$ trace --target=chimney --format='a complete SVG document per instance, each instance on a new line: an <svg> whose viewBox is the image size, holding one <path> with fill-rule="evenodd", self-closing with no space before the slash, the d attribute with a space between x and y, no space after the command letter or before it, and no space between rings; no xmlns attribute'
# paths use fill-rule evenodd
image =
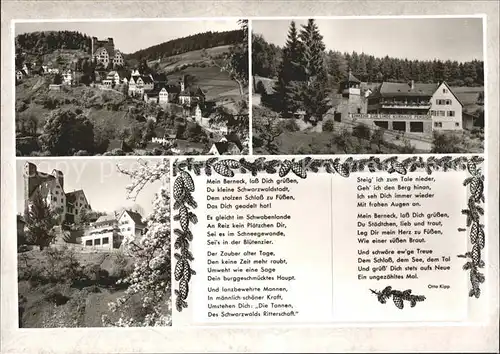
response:
<svg viewBox="0 0 500 354"><path fill-rule="evenodd" d="M411 90L414 90L414 80L411 80L410 82L410 86Z"/></svg>

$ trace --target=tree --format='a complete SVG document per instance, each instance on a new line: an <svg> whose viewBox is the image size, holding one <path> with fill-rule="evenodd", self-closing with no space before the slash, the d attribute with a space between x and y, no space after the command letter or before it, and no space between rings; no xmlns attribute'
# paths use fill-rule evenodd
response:
<svg viewBox="0 0 500 354"><path fill-rule="evenodd" d="M300 95L298 92L298 86L297 82L303 81L305 77L303 69L301 66L301 47L295 22L291 21L288 33L287 41L283 50L281 66L280 66L278 74L278 80L275 87L278 97L278 101L282 103L281 112L283 115L288 116L298 108L297 100Z"/></svg>
<svg viewBox="0 0 500 354"><path fill-rule="evenodd" d="M52 228L58 224L59 219L55 210L51 209L40 190L36 190L29 204L26 206L24 214L24 219L26 223L25 228L26 239L27 243L39 246L41 251L42 250L50 245L54 240L56 236Z"/></svg>
<svg viewBox="0 0 500 354"><path fill-rule="evenodd" d="M171 326L171 261L170 208L169 186L170 164L166 159L156 163L141 162L135 170L124 170L118 167L119 171L129 176L133 182L126 188L129 199L135 200L138 195L147 184L160 180L162 185L153 202L153 210L147 219L146 233L138 240L124 238L123 246L127 253L133 258L134 264L132 273L119 282L130 284L124 295L109 305L112 312L117 314L121 317L113 323L105 314L102 319L104 324L108 326L134 327L145 326ZM134 298L140 297L143 311L143 316L133 316L128 311Z"/></svg>
<svg viewBox="0 0 500 354"><path fill-rule="evenodd" d="M383 128L379 128L379 129L374 130L370 140L371 143L376 145L378 149L378 152L381 152L381 147L384 142L384 137L385 131Z"/></svg>
<svg viewBox="0 0 500 354"><path fill-rule="evenodd" d="M301 89L303 107L306 113L305 119L314 121L322 120L323 116L330 109L328 97L327 78L324 61L324 54L325 46L323 42L323 38L319 31L315 22L313 19L309 19L307 25L303 26L299 36L301 40L301 64L304 69L305 81L306 85Z"/></svg>
<svg viewBox="0 0 500 354"><path fill-rule="evenodd" d="M279 119L275 113L267 109L255 107L253 111L253 128L255 131L254 138L256 137L262 141L265 148L272 154L278 153L278 147L276 143L276 140L284 131L283 127Z"/></svg>
<svg viewBox="0 0 500 354"><path fill-rule="evenodd" d="M53 83L57 85L62 84L62 78L61 74L57 73L56 73L53 80Z"/></svg>
<svg viewBox="0 0 500 354"><path fill-rule="evenodd" d="M61 156L73 155L76 151L83 150L90 152L94 152L94 137L93 124L87 117L82 114L76 114L75 111L67 109L59 109L51 112L43 128L43 132L40 138L41 144L43 149L50 152L52 155Z"/></svg>

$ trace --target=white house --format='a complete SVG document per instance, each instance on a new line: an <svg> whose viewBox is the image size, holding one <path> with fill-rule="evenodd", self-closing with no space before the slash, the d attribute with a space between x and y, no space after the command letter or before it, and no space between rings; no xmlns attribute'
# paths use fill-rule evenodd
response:
<svg viewBox="0 0 500 354"><path fill-rule="evenodd" d="M438 87L430 99L431 106L429 111L432 118L432 130L462 130L462 113L463 105L447 84L446 82L442 82Z"/></svg>
<svg viewBox="0 0 500 354"><path fill-rule="evenodd" d="M169 93L165 87L161 87L163 88L159 91L158 98L158 103L161 104L167 104L169 101Z"/></svg>
<svg viewBox="0 0 500 354"><path fill-rule="evenodd" d="M73 73L69 70L62 74L62 83L65 85L71 86L73 82Z"/></svg>
<svg viewBox="0 0 500 354"><path fill-rule="evenodd" d="M17 70L16 73L16 79L19 81L23 79L24 75L23 71L21 70Z"/></svg>
<svg viewBox="0 0 500 354"><path fill-rule="evenodd" d="M142 220L142 216L138 213L134 211L127 210L123 210L117 219L121 239L135 240L139 238L144 232L146 227L146 223Z"/></svg>
<svg viewBox="0 0 500 354"><path fill-rule="evenodd" d="M114 215L104 215L100 217L84 231L84 234L81 238L81 242L83 246L104 249L110 249L117 248L121 242L118 228L116 218Z"/></svg>

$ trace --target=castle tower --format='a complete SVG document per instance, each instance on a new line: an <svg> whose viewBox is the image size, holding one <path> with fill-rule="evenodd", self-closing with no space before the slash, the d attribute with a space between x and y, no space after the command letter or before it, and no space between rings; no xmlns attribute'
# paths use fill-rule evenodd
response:
<svg viewBox="0 0 500 354"><path fill-rule="evenodd" d="M183 92L185 91L185 77L184 74L180 80L179 85L180 83L180 91Z"/></svg>
<svg viewBox="0 0 500 354"><path fill-rule="evenodd" d="M62 171L54 169L52 172L52 174L58 181L58 182L64 192L64 175Z"/></svg>
<svg viewBox="0 0 500 354"><path fill-rule="evenodd" d="M24 203L25 207L27 206L29 199L30 196L32 192L36 187L36 178L38 174L37 171L37 167L33 163L27 162L26 162L23 173L24 181Z"/></svg>

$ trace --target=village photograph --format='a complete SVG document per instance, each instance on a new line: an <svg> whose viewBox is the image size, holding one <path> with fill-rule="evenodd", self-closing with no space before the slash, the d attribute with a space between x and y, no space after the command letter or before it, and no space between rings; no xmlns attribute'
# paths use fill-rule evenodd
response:
<svg viewBox="0 0 500 354"><path fill-rule="evenodd" d="M171 326L171 308L169 161L163 158L127 159L118 157L114 159L34 159L20 159L16 161L18 296L19 328Z"/></svg>
<svg viewBox="0 0 500 354"><path fill-rule="evenodd" d="M260 20L252 21L252 142L254 154L379 154L405 153L484 153L484 91L483 18L375 18Z"/></svg>
<svg viewBox="0 0 500 354"><path fill-rule="evenodd" d="M248 45L247 20L227 20L157 21L19 22L15 24L15 96L16 156L111 156L134 155L247 155L249 142L248 73Z"/></svg>

